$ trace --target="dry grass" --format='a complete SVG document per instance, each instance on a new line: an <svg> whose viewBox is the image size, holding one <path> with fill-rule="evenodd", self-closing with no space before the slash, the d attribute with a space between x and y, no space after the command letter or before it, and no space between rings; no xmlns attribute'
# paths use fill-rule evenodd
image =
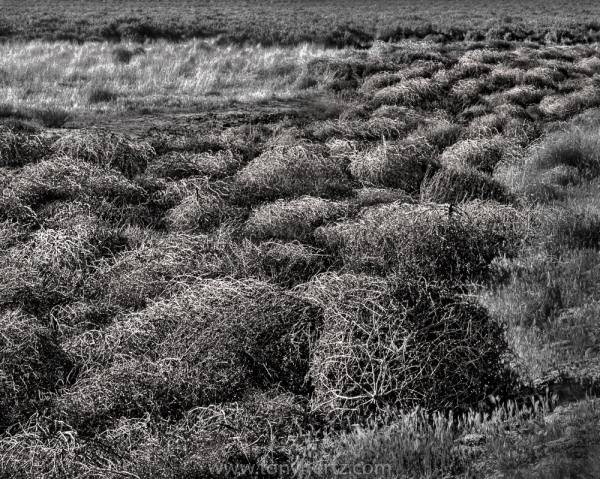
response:
<svg viewBox="0 0 600 479"><path fill-rule="evenodd" d="M1 45L0 70L7 73L1 82L11 88L4 101L16 109L35 109L41 106L64 111L72 115L83 117L103 112L116 113L142 109L159 110L165 108L200 108L227 104L232 100L248 102L270 99L273 95L286 99L312 95L317 85L304 90L296 80L312 59L336 57L341 53L306 44L295 47L267 47L253 46L223 47L201 40L187 40L177 44L161 41L144 46L145 54L135 54L136 43L126 42L115 48L112 43L90 42L80 45L74 43L33 41L25 45L19 43Z"/></svg>
<svg viewBox="0 0 600 479"><path fill-rule="evenodd" d="M357 190L354 201L360 209L361 208L372 206L379 204L384 204L396 202L410 203L414 201L405 191L397 189L365 187Z"/></svg>
<svg viewBox="0 0 600 479"><path fill-rule="evenodd" d="M25 312L36 315L44 321L48 321L53 309L68 303L82 293L81 289L87 275L103 261L113 262L113 257L128 247L127 240L119 230L112 228L89 213L81 210L55 217L56 224L32 233L30 241L10 248L0 271L2 282L0 290L0 305L4 308L21 307Z"/></svg>
<svg viewBox="0 0 600 479"><path fill-rule="evenodd" d="M599 140L597 136L595 128L591 127L573 125L547 136L534 146L529 156L529 168L533 171L550 170L561 165L576 168L582 177L589 179L596 177L600 172L600 159L598 155Z"/></svg>
<svg viewBox="0 0 600 479"><path fill-rule="evenodd" d="M359 152L355 154L350 163L349 170L353 177L367 186L375 186L401 189L408 193L418 192L421 183L429 169L437 167L434 158L435 150L424 137L415 137L408 140L395 142L385 141L365 153Z"/></svg>
<svg viewBox="0 0 600 479"><path fill-rule="evenodd" d="M439 62L429 61L415 61L415 62L400 69L394 72L383 72L372 75L365 79L359 89L360 93L368 97L371 96L384 88L392 86L410 79L429 78L437 71L443 68L443 64Z"/></svg>
<svg viewBox="0 0 600 479"><path fill-rule="evenodd" d="M434 147L441 151L451 146L461 139L464 132L462 127L445 118L435 118L429 121L426 121L424 125L417 129L414 135L418 136L422 136Z"/></svg>
<svg viewBox="0 0 600 479"><path fill-rule="evenodd" d="M253 211L244 226L244 233L251 238L259 240L272 239L310 241L313 230L322 225L347 216L351 213L350 205L307 196L296 199L290 200L279 200L273 203L264 204Z"/></svg>
<svg viewBox="0 0 600 479"><path fill-rule="evenodd" d="M587 108L597 108L600 104L600 96L597 85L591 84L583 84L580 89L565 95L550 95L545 97L540 103L540 109L549 119L556 120L565 120L574 115L581 112Z"/></svg>
<svg viewBox="0 0 600 479"><path fill-rule="evenodd" d="M538 66L527 70L523 75L522 80L524 84L531 85L538 88L555 88L559 82L565 80L565 75L558 70L547 67Z"/></svg>
<svg viewBox="0 0 600 479"><path fill-rule="evenodd" d="M254 388L267 390L277 386L283 390L300 393L306 389L305 376L308 370L308 350L314 325L319 316L318 310L299 296L270 284L250 279L240 280L205 280L183 287L168 300L159 301L143 311L126 317L102 331L88 333L88 337L98 336L101 346L88 351L83 350L86 370L73 388L60 399L58 408L67 420L83 429L89 430L113 423L124 414L128 416L146 413L173 418L195 407L238 399Z"/></svg>
<svg viewBox="0 0 600 479"><path fill-rule="evenodd" d="M230 246L232 241L227 234L219 235L218 232L212 236L180 233L150 235L150 238L142 238L136 248L121 253L116 260L104 260L99 263L93 273L86 277L84 284L86 299L90 301L100 301L117 310L128 309L138 310L144 308L150 301L160 297L169 297L174 285L192 282L197 278L218 276L224 273L232 274L229 256L233 256Z"/></svg>
<svg viewBox="0 0 600 479"><path fill-rule="evenodd" d="M486 173L492 173L496 165L509 156L511 152L511 146L507 140L501 136L497 135L490 138L470 139L460 141L445 150L442 154L439 160L441 164L449 168L463 166L471 167Z"/></svg>
<svg viewBox="0 0 600 479"><path fill-rule="evenodd" d="M0 167L18 167L23 166L28 163L34 163L50 153L49 149L53 141L52 136L22 133L16 132L4 127L0 127Z"/></svg>
<svg viewBox="0 0 600 479"><path fill-rule="evenodd" d="M234 174L240 166L240 161L230 150L222 150L214 153L208 152L198 154L183 152L172 152L161 156L152 161L148 166L147 173L162 178L166 178L174 180L178 180L196 176L206 176L213 180L217 179L221 179Z"/></svg>
<svg viewBox="0 0 600 479"><path fill-rule="evenodd" d="M36 318L17 309L5 309L0 316L0 323L2 331L0 338L0 365L2 389L0 396L0 429L4 433L8 427L13 426L36 411L48 405L49 394L59 388L68 380L73 364L61 348L55 335L50 328L41 325Z"/></svg>
<svg viewBox="0 0 600 479"><path fill-rule="evenodd" d="M497 384L502 371L501 358L504 348L500 327L489 319L485 310L450 290L421 282L392 277L383 279L360 275L332 275L316 277L307 287L308 293L324 311L324 326L314 348L310 372L315 388L312 407L338 417L359 417L383 411L387 407L411 408L419 405L426 408L443 408L464 405L486 395L488 385Z"/></svg>
<svg viewBox="0 0 600 479"><path fill-rule="evenodd" d="M182 180L172 185L168 194L175 196L181 195L181 202L166 213L164 220L170 231L189 232L206 232L217 227L226 220L233 220L241 214L237 208L231 206L226 200L227 188L219 190L219 185L211 185L205 177L197 180Z"/></svg>
<svg viewBox="0 0 600 479"><path fill-rule="evenodd" d="M443 168L425 180L420 189L420 201L426 203L431 202L457 204L474 200L490 200L502 203L510 203L514 197L502 183L471 167L460 167L458 168Z"/></svg>
<svg viewBox="0 0 600 479"><path fill-rule="evenodd" d="M322 51L316 47L258 49L185 41L175 50L155 41L135 56L133 43L111 56L115 46L53 46L64 66L76 52L99 51L59 74L66 86L49 90L76 95L62 107L47 99L35 111L59 108L70 114L89 109L88 93L106 90L108 100L91 108L111 113L138 106L131 94L149 88L144 75L162 61L146 105L213 106L240 95L269 102L198 114L209 123L186 116L133 138L100 130L42 133L21 120L35 117L33 105L20 104L16 74L34 102L55 67L45 66L43 80L28 61L35 52L41 59L49 47L35 43L4 47L23 53L22 65L6 71L0 59L0 84L8 93L0 139L0 319L2 328L0 477L205 477L213 465L290 465L296 456L306 464L390 462L389 477L478 475L481 455L503 473L529 468L526 458L552 456L554 439L580 437L547 427L533 439L524 431L516 442L505 429L526 430L546 407L526 398L536 411L498 405L511 394L523 394L518 382L566 378L565 386L548 385L561 401L578 393L567 381L597 378L598 257L600 230L597 155L598 112L591 111L568 124L548 124L597 102L596 46L517 47L501 39L510 32L500 24L480 43L380 42L371 51ZM476 405L482 416L449 417L440 413L403 415L393 408L418 406L432 408L472 404L497 388L498 395ZM227 74L245 93L231 93L233 83L215 86L223 95L203 98L202 77ZM554 455L555 462L542 461L539 469L557 477L575 462ZM254 92L261 85L302 101L285 103ZM505 373L499 359L508 342L511 373ZM301 100L324 89L331 91L316 103ZM376 98L397 92L386 106ZM363 424L352 432L346 418ZM208 64L221 71L200 72ZM167 83L177 94L162 92ZM148 115L143 122L163 121Z"/></svg>
<svg viewBox="0 0 600 479"><path fill-rule="evenodd" d="M373 96L373 101L378 105L394 105L415 108L415 107L424 108L430 107L440 99L442 93L440 85L436 81L422 78L416 78L404 81L399 84L384 88L376 92Z"/></svg>
<svg viewBox="0 0 600 479"><path fill-rule="evenodd" d="M24 212L22 208L32 208L36 210L45 205L58 201L75 201L87 203L94 206L97 212L101 211L103 203L108 202L117 207L122 207L128 204L139 204L147 199L146 192L141 188L116 171L110 171L95 165L62 156L53 158L34 164L28 165L15 174L3 192L3 197L9 207L5 214L10 218L19 219ZM37 211L38 215L44 216L44 211Z"/></svg>
<svg viewBox="0 0 600 479"><path fill-rule="evenodd" d="M479 78L468 78L457 81L451 88L449 97L460 107L463 109L472 105L476 104L479 97L484 90L484 86L482 82Z"/></svg>
<svg viewBox="0 0 600 479"><path fill-rule="evenodd" d="M499 106L508 103L526 107L533 104L539 104L544 97L551 93L552 90L539 89L529 85L518 85L500 93L493 94L482 98L492 106Z"/></svg>
<svg viewBox="0 0 600 479"><path fill-rule="evenodd" d="M317 240L337 256L345 269L353 272L384 275L396 272L401 275L417 275L432 279L473 277L486 271L490 261L497 255L514 253L526 225L524 216L514 208L491 203L474 202L463 206L451 216L447 205L414 205L395 203L365 209L357 219L319 228L315 233Z"/></svg>
<svg viewBox="0 0 600 479"><path fill-rule="evenodd" d="M64 155L77 160L81 160L100 165L104 167L117 169L126 176L130 178L144 171L149 161L154 157L155 153L151 146L144 142L134 142L125 136L107 131L98 130L65 134L52 145L52 151L57 154Z"/></svg>
<svg viewBox="0 0 600 479"><path fill-rule="evenodd" d="M233 185L235 202L247 205L259 202L304 195L319 196L330 198L347 195L351 191L349 179L344 171L344 166L338 159L326 157L315 148L305 144L300 144L290 147L277 147L266 151L237 173Z"/></svg>
<svg viewBox="0 0 600 479"><path fill-rule="evenodd" d="M328 120L320 122L316 122L309 126L307 136L311 139L319 141L327 141L328 139L335 138L349 140L356 140L371 141L380 139L383 137L391 139L398 138L407 127L407 123L386 117L375 117L368 120Z"/></svg>
<svg viewBox="0 0 600 479"><path fill-rule="evenodd" d="M254 277L264 281L273 282L287 288L293 287L310 280L313 276L326 270L332 259L315 247L297 242L267 241L256 244L246 239L241 245L236 245L227 252L228 263L223 268L224 272L239 278Z"/></svg>

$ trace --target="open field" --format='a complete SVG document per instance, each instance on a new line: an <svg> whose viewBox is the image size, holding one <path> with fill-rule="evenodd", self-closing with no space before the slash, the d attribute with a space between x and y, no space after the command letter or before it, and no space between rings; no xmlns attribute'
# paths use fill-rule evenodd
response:
<svg viewBox="0 0 600 479"><path fill-rule="evenodd" d="M216 1L176 0L167 1L157 0L106 0L99 2L88 0L59 0L52 2L4 0L3 15L0 19L0 38L31 38L70 40L139 40L163 38L173 40L219 36L223 43L250 43L294 45L308 41L331 47L368 46L376 39L397 41L406 38L422 39L428 36L435 41L496 39L586 43L598 40L600 34L599 9L597 2L589 0L540 0L489 2L482 0L427 0L415 3L407 0L391 2L379 0L371 2L330 0L319 1L281 0L220 0Z"/></svg>
<svg viewBox="0 0 600 479"><path fill-rule="evenodd" d="M586 393L598 393L599 357L600 196L600 50L598 45L542 45L538 43L466 41L447 45L425 41L376 42L370 50L330 49L314 45L260 48L193 39L182 42L123 43L9 42L0 45L0 189L0 477L165 477L338 477L351 465L351 477L522 477L529 478L600 477L600 408Z"/></svg>
<svg viewBox="0 0 600 479"><path fill-rule="evenodd" d="M340 57L342 53L308 45L289 48L274 47L265 49L257 46L219 48L212 42L194 40L179 44L160 41L144 47L127 42L117 47L104 43L86 43L82 45L71 45L65 42L53 43L36 41L25 44L13 43L0 45L0 75L2 79L3 107L26 114L37 109L65 110L73 117L107 113L148 112L159 110L198 111L239 102L279 99L283 100L314 96L317 80L308 73L308 65L316 60Z"/></svg>

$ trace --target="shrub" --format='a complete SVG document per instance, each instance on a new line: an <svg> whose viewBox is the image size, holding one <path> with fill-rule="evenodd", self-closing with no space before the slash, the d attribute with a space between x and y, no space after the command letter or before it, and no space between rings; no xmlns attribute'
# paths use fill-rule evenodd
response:
<svg viewBox="0 0 600 479"><path fill-rule="evenodd" d="M304 241L310 240L312 232L315 228L327 223L346 216L350 213L350 205L312 197L306 196L297 199L287 200L279 200L273 203L263 204L252 212L244 227L245 234L252 238L260 240L269 239L295 240Z"/></svg>
<svg viewBox="0 0 600 479"><path fill-rule="evenodd" d="M513 254L524 233L525 224L522 216L516 209L492 203L475 202L461 205L460 212L451 215L447 205L413 205L394 203L365 209L357 219L319 228L314 232L317 242L338 256L343 268L351 272L384 275L394 273L410 276L415 275L435 280L445 278L460 279L471 278L487 271L487 266L494 257L501 254Z"/></svg>
<svg viewBox="0 0 600 479"><path fill-rule="evenodd" d="M497 135L491 138L469 139L458 142L444 151L439 160L444 166L451 167L463 165L472 167L484 172L489 173L493 172L495 166L510 153L510 148L507 142L503 137Z"/></svg>
<svg viewBox="0 0 600 479"><path fill-rule="evenodd" d="M89 273L106 257L110 262L115 255L128 248L127 240L120 231L112 228L84 211L75 211L71 214L59 215L53 221L61 226L59 230L55 224L35 232L27 243L13 247L0 270L2 285L0 292L0 306L7 307L17 306L25 312L47 320L52 309L69 303L81 293L82 284Z"/></svg>
<svg viewBox="0 0 600 479"><path fill-rule="evenodd" d="M496 180L492 179L488 175L470 167L463 167L459 168L443 168L424 181L420 193L421 202L430 202L455 204L475 200L492 200L501 203L508 203L512 201L513 197L505 186Z"/></svg>
<svg viewBox="0 0 600 479"><path fill-rule="evenodd" d="M439 120L426 123L414 133L418 136L423 136L427 142L440 151L454 144L462 138L463 130L461 126L445 119L439 119Z"/></svg>
<svg viewBox="0 0 600 479"><path fill-rule="evenodd" d="M149 160L153 158L155 154L154 150L148 143L140 141L133 141L124 135L102 130L89 130L87 131L70 133L63 136L52 145L52 150L58 154L119 170L126 176L130 178L144 171Z"/></svg>
<svg viewBox="0 0 600 479"><path fill-rule="evenodd" d="M362 275L346 275L325 274L314 279L307 287L308 293L324 311L324 324L311 359L310 374L315 387L313 408L327 413L335 418L346 417L362 420L369 414L380 413L391 407L407 409L419 406L428 409L442 409L473 404L500 385L503 370L502 359L507 347L501 326L491 320L483 307L461 295L459 290L403 277L378 278Z"/></svg>
<svg viewBox="0 0 600 479"><path fill-rule="evenodd" d="M247 277L254 277L261 280L277 283L286 288L291 288L307 281L318 273L325 271L331 259L314 247L296 242L264 241L258 244L245 240L240 245L236 244L228 255L230 262L222 271L227 274L240 278Z"/></svg>
<svg viewBox="0 0 600 479"><path fill-rule="evenodd" d="M204 178L199 181L181 180L176 186L180 188L184 196L180 204L168 211L164 219L167 226L171 231L191 232L208 231L217 227L225 220L235 218L238 213L238 209L231 206L226 201L217 191L212 190L210 185Z"/></svg>
<svg viewBox="0 0 600 479"><path fill-rule="evenodd" d="M290 147L277 147L266 151L236 174L233 185L233 201L239 204L251 205L259 202L305 195L318 196L329 198L346 195L351 192L350 182L344 171L344 165L334 158L328 158L306 145L301 144Z"/></svg>
<svg viewBox="0 0 600 479"><path fill-rule="evenodd" d="M549 94L548 90L537 89L534 87L526 85L518 85L501 93L484 97L486 101L495 106L503 105L507 103L511 103L525 107L530 105L539 103L545 96Z"/></svg>
<svg viewBox="0 0 600 479"><path fill-rule="evenodd" d="M409 193L417 192L424 177L429 168L435 168L435 162L433 158L435 150L423 137L415 137L403 142L382 142L376 147L363 154L355 155L350 164L350 172L355 178L365 184L373 186L382 186L392 188L399 188Z"/></svg>
<svg viewBox="0 0 600 479"><path fill-rule="evenodd" d="M114 62L118 64L129 64L131 60L135 55L133 51L126 48L127 47L119 46L113 50L111 54Z"/></svg>
<svg viewBox="0 0 600 479"><path fill-rule="evenodd" d="M41 109L36 109L33 113L34 117L40 121L45 127L52 128L62 128L65 124L73 119L73 115L68 111L64 109L56 107L49 107Z"/></svg>
<svg viewBox="0 0 600 479"><path fill-rule="evenodd" d="M85 202L94 205L100 205L104 199L117 206L122 206L128 204L138 204L146 200L147 196L144 190L131 182L117 172L107 170L91 164L65 157L55 157L32 165L28 165L15 175L7 188L7 192L26 205L35 208L54 201L67 200Z"/></svg>
<svg viewBox="0 0 600 479"><path fill-rule="evenodd" d="M523 83L541 89L547 89L556 88L559 83L565 80L566 77L558 70L547 67L537 67L527 70L523 73L522 80Z"/></svg>
<svg viewBox="0 0 600 479"><path fill-rule="evenodd" d="M0 369L1 374L0 401L0 430L5 431L7 427L12 426L49 405L49 394L65 383L74 365L60 347L55 334L49 328L42 326L36 318L21 311L5 309L0 315Z"/></svg>
<svg viewBox="0 0 600 479"><path fill-rule="evenodd" d="M58 400L58 408L69 423L86 430L104 427L123 416L129 417L146 413L166 418L179 418L182 413L195 407L240 399L251 389L269 390L277 387L284 391L302 393L308 388L305 378L308 371L309 346L320 311L297 294L268 283L247 279L242 281L224 280L202 280L185 287L167 301L158 301L145 310L122 319L102 332L102 346L90 352L95 361L108 362L107 366L83 375L73 387Z"/></svg>
<svg viewBox="0 0 600 479"><path fill-rule="evenodd" d="M600 94L597 88L591 85L583 85L582 88L565 95L549 95L542 99L539 105L540 110L549 118L555 120L565 120L587 108L591 108L600 106Z"/></svg>
<svg viewBox="0 0 600 479"><path fill-rule="evenodd" d="M95 86L90 89L88 96L88 102L91 104L106 103L114 101L118 98L117 94L111 90L105 87L99 86Z"/></svg>
<svg viewBox="0 0 600 479"><path fill-rule="evenodd" d="M49 153L49 149L53 139L45 136L15 132L7 128L0 127L0 167L18 167L38 161Z"/></svg>
<svg viewBox="0 0 600 479"><path fill-rule="evenodd" d="M373 97L373 101L378 105L396 105L410 107L414 107L429 108L440 99L442 92L440 85L432 80L418 78L416 79L410 79L395 85L379 90Z"/></svg>
<svg viewBox="0 0 600 479"><path fill-rule="evenodd" d="M482 80L469 78L470 79L464 79L459 81L453 85L450 91L449 99L458 105L459 108L465 108L475 104L478 102L479 96L484 90L484 85Z"/></svg>
<svg viewBox="0 0 600 479"><path fill-rule="evenodd" d="M576 168L581 176L587 179L596 178L600 173L600 158L599 154L600 142L597 131L597 127L590 125L582 126L570 125L547 135L530 151L527 167L530 175L534 175L536 171L549 170L561 165Z"/></svg>
<svg viewBox="0 0 600 479"><path fill-rule="evenodd" d="M240 161L228 150L223 150L215 153L207 152L197 154L182 152L171 152L157 158L150 163L147 170L148 174L163 178L168 178L174 180L178 180L188 178L194 176L206 176L212 179L220 179L232 175L240 167Z"/></svg>

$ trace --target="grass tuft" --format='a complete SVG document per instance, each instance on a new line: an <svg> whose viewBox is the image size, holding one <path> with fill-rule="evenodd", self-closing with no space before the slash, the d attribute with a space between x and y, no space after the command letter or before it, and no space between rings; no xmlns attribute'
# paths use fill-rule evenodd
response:
<svg viewBox="0 0 600 479"><path fill-rule="evenodd" d="M420 201L426 203L430 202L456 204L476 200L491 200L500 203L510 203L515 199L504 184L471 167L464 166L457 168L443 168L425 180L420 189Z"/></svg>
<svg viewBox="0 0 600 479"><path fill-rule="evenodd" d="M511 148L507 140L501 136L497 135L490 138L470 139L459 141L444 151L439 160L441 164L448 167L469 166L485 173L492 173L497 164L506 158L510 153Z"/></svg>
<svg viewBox="0 0 600 479"><path fill-rule="evenodd" d="M359 152L352 158L349 168L350 173L359 181L365 185L392 188L398 188L410 193L418 192L421 183L429 169L437 167L434 158L435 150L424 137L415 137L408 140L396 142L384 141L365 153Z"/></svg>
<svg viewBox="0 0 600 479"><path fill-rule="evenodd" d="M338 257L343 269L357 273L385 275L395 273L409 277L416 275L431 279L464 279L487 273L489 264L495 256L503 254L514 254L521 241L527 225L525 216L514 208L493 203L474 202L461 205L458 211L451 214L447 205L415 205L395 203L367 208L355 219L333 225L327 225L316 230L315 235L318 242Z"/></svg>
<svg viewBox="0 0 600 479"><path fill-rule="evenodd" d="M236 174L233 184L233 201L238 204L249 205L264 201L307 195L331 198L347 195L351 193L351 186L348 178L344 171L344 165L338 159L326 157L316 149L307 144L300 144L290 147L276 147L268 150L255 159Z"/></svg>
<svg viewBox="0 0 600 479"><path fill-rule="evenodd" d="M15 132L8 128L4 128L0 126L0 167L20 167L30 163L34 163L49 154L50 146L54 138L48 136Z"/></svg>
<svg viewBox="0 0 600 479"><path fill-rule="evenodd" d="M106 167L116 169L129 178L143 172L146 168L148 163L155 155L153 148L148 143L136 141L135 142L123 135L101 130L93 130L89 131L69 133L63 136L52 145L52 151L60 155L65 155L77 160L81 160Z"/></svg>

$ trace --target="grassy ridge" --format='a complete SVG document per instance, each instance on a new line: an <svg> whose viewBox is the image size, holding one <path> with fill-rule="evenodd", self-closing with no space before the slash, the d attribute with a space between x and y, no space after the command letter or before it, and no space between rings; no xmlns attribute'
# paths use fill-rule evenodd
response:
<svg viewBox="0 0 600 479"><path fill-rule="evenodd" d="M423 38L430 35L437 40L480 40L485 39L542 40L552 42L588 42L598 40L600 25L596 20L598 8L595 2L580 0L575 2L530 0L526 2L508 1L493 5L478 0L460 1L427 0L416 5L410 1L368 3L353 1L343 2L328 0L323 2L287 0L245 2L238 0L199 3L187 0L170 1L116 1L101 2L61 0L57 3L10 0L3 5L3 17L0 21L0 37L7 38L82 40L98 39L107 40L139 40L163 38L173 40L221 35L222 41L236 43L247 42L265 45L293 45L308 41L334 47L370 45L374 39L397 41L404 38Z"/></svg>

